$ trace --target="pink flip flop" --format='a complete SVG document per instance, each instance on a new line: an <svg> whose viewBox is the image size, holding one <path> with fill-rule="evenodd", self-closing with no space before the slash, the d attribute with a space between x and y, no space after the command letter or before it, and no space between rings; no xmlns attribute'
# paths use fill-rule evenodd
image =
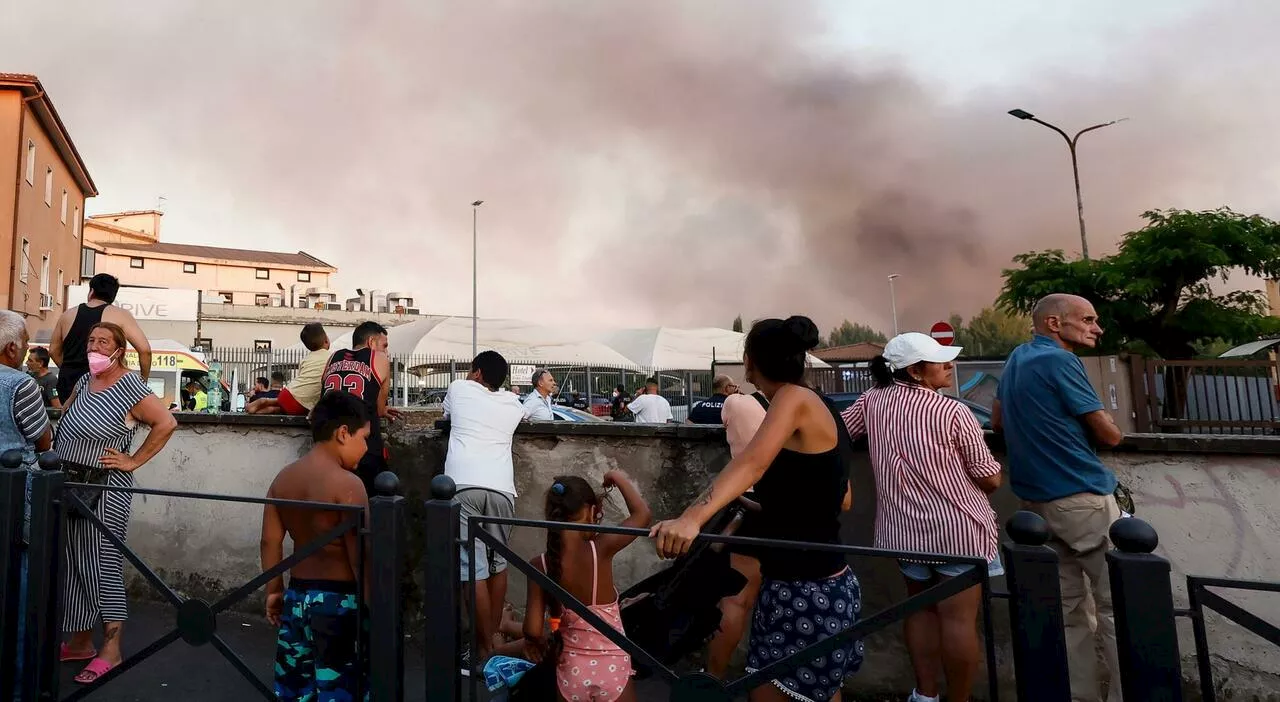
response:
<svg viewBox="0 0 1280 702"><path fill-rule="evenodd" d="M59 662L74 662L91 660L97 656L97 651L91 648L87 653L72 653L68 646L65 642L60 645Z"/></svg>
<svg viewBox="0 0 1280 702"><path fill-rule="evenodd" d="M74 682L84 685L92 684L116 666L103 658L94 658L82 671L73 678Z"/></svg>

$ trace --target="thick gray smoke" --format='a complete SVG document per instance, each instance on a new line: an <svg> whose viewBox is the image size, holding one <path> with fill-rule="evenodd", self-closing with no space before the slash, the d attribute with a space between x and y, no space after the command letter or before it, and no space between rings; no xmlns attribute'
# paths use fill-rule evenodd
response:
<svg viewBox="0 0 1280 702"><path fill-rule="evenodd" d="M1182 25L1160 28L1110 47L1104 69L1037 77L1031 82L943 100L902 70L814 49L824 29L818 10L792 0L661 3L514 0L482 3L220 2L177 1L19 3L14 0L0 23L0 70L40 74L104 191L94 209L150 208L161 193L168 198L165 239L308 251L342 268L342 286L410 290L430 312L469 313L470 201L481 197L481 314L627 324L726 325L733 318L808 311L826 328L846 317L888 328L886 274L899 272L898 299L905 328L990 304L1011 255L1033 248L1079 249L1068 158L1059 136L1003 114L1023 106L1067 127L1129 116L1129 122L1086 136L1080 149L1092 251L1105 253L1145 208L1231 206L1264 211L1271 207L1280 143L1272 134L1280 109L1272 83L1280 52L1268 29L1280 22L1280 6L1224 1Z"/></svg>

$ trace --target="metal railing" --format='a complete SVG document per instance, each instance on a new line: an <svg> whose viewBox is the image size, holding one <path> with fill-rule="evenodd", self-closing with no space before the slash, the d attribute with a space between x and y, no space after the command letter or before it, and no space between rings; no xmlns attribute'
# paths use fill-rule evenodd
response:
<svg viewBox="0 0 1280 702"><path fill-rule="evenodd" d="M552 371L560 388L560 398L567 402L576 391L589 404L600 404L609 399L616 386L621 385L630 394L652 377L659 382L659 391L675 407L687 407L711 394L712 374L710 370L655 368L642 368L635 366L597 366L575 362L508 358L513 374L507 386L518 385L523 393L531 390L526 382L521 382L516 370L542 368ZM390 404L398 407L428 405L439 402L451 381L467 376L471 360L437 355L414 355L394 354L390 357L392 368ZM299 349L258 350L251 347L214 347L205 357L209 363L216 361L222 366L223 378L229 381L234 371L242 390L251 390L256 377L269 377L274 371L283 374L287 383L295 377L298 366L309 352Z"/></svg>
<svg viewBox="0 0 1280 702"><path fill-rule="evenodd" d="M1134 357L1130 359L1137 429L1141 432L1236 434L1278 434L1280 430L1280 367L1274 360L1207 359L1189 360L1168 360Z"/></svg>
<svg viewBox="0 0 1280 702"><path fill-rule="evenodd" d="M361 572L356 574L357 601L366 601L365 586L370 587L368 612L362 608L356 613L358 630L363 630L367 615L372 633L367 651L358 643L359 655L369 660L369 683L360 682L359 700L366 686L377 702L393 702L402 699L403 657L400 568L404 550L404 499L392 495L399 486L391 473L378 477L379 495L370 501L369 528L365 528L365 509L360 506L68 482L56 455L49 451L40 457L40 470L32 473L15 466L21 463L5 452L5 470L0 470L0 498L5 517L0 530L11 546L0 572L5 597L0 629L0 699L75 702L115 682L133 668L180 639L192 647L211 646L266 700L276 700L275 694L216 631L218 616L334 541L355 531ZM337 524L308 543L295 545L292 555L211 603L181 594L163 580L150 565L104 523L76 491L154 496L328 511L342 515ZM62 590L59 586L68 565L65 561L66 519L73 513L115 548L174 610L176 626L88 684L59 699ZM22 538L23 487L30 482L30 538ZM366 556L370 558L368 584L363 577ZM366 553L366 537L374 547ZM19 665L23 675L14 675Z"/></svg>
<svg viewBox="0 0 1280 702"><path fill-rule="evenodd" d="M1214 682L1204 610L1211 610L1265 640L1274 646L1280 647L1280 628L1208 589L1217 588L1258 592L1280 593L1280 582L1266 582L1192 576L1187 576L1187 583L1201 693L1203 702L1216 702L1217 690Z"/></svg>

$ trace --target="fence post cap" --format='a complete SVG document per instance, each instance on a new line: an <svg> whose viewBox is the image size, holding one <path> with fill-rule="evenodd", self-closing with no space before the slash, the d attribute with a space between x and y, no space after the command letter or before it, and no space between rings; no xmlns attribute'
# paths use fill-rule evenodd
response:
<svg viewBox="0 0 1280 702"><path fill-rule="evenodd" d="M8 469L16 469L22 467L23 455L22 450L16 449L11 449L3 452L0 456L0 467Z"/></svg>
<svg viewBox="0 0 1280 702"><path fill-rule="evenodd" d="M1143 520L1131 517L1116 520L1110 528L1109 535L1112 542L1120 552L1140 554L1153 552L1158 545L1158 534L1152 526Z"/></svg>
<svg viewBox="0 0 1280 702"><path fill-rule="evenodd" d="M41 454L38 458L38 465L42 470L51 471L56 471L61 469L61 458L57 452L50 450Z"/></svg>
<svg viewBox="0 0 1280 702"><path fill-rule="evenodd" d="M1006 531L1016 544L1024 546L1040 546L1045 544L1051 536L1051 532L1045 520L1036 513L1024 510L1020 510L1010 517L1006 524Z"/></svg>
<svg viewBox="0 0 1280 702"><path fill-rule="evenodd" d="M399 492L400 482L397 475L393 472L388 470L380 472L373 481L373 485L375 496L393 497Z"/></svg>
<svg viewBox="0 0 1280 702"><path fill-rule="evenodd" d="M432 499L439 500L449 500L453 498L456 493L456 485L454 480L447 475L441 474L432 478L430 485L430 491Z"/></svg>

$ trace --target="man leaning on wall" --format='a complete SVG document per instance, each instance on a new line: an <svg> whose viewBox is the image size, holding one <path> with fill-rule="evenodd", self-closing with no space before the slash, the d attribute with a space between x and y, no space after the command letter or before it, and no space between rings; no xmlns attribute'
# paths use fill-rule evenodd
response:
<svg viewBox="0 0 1280 702"><path fill-rule="evenodd" d="M1123 436L1097 395L1075 350L1095 348L1102 333L1094 307L1088 300L1074 295L1054 294L1042 298L1033 309L1034 338L1011 352L1003 371L992 419L993 428L1005 434L1011 487L1027 508L1044 518L1053 535L1048 543L1058 554L1072 699L1084 702L1101 701L1096 648L1099 638L1110 677L1108 702L1121 701L1119 665L1109 580L1105 556L1110 547L1109 528L1122 514L1114 496L1117 485L1115 474L1099 459L1095 447L1114 448ZM1096 618L1096 634L1090 622Z"/></svg>

